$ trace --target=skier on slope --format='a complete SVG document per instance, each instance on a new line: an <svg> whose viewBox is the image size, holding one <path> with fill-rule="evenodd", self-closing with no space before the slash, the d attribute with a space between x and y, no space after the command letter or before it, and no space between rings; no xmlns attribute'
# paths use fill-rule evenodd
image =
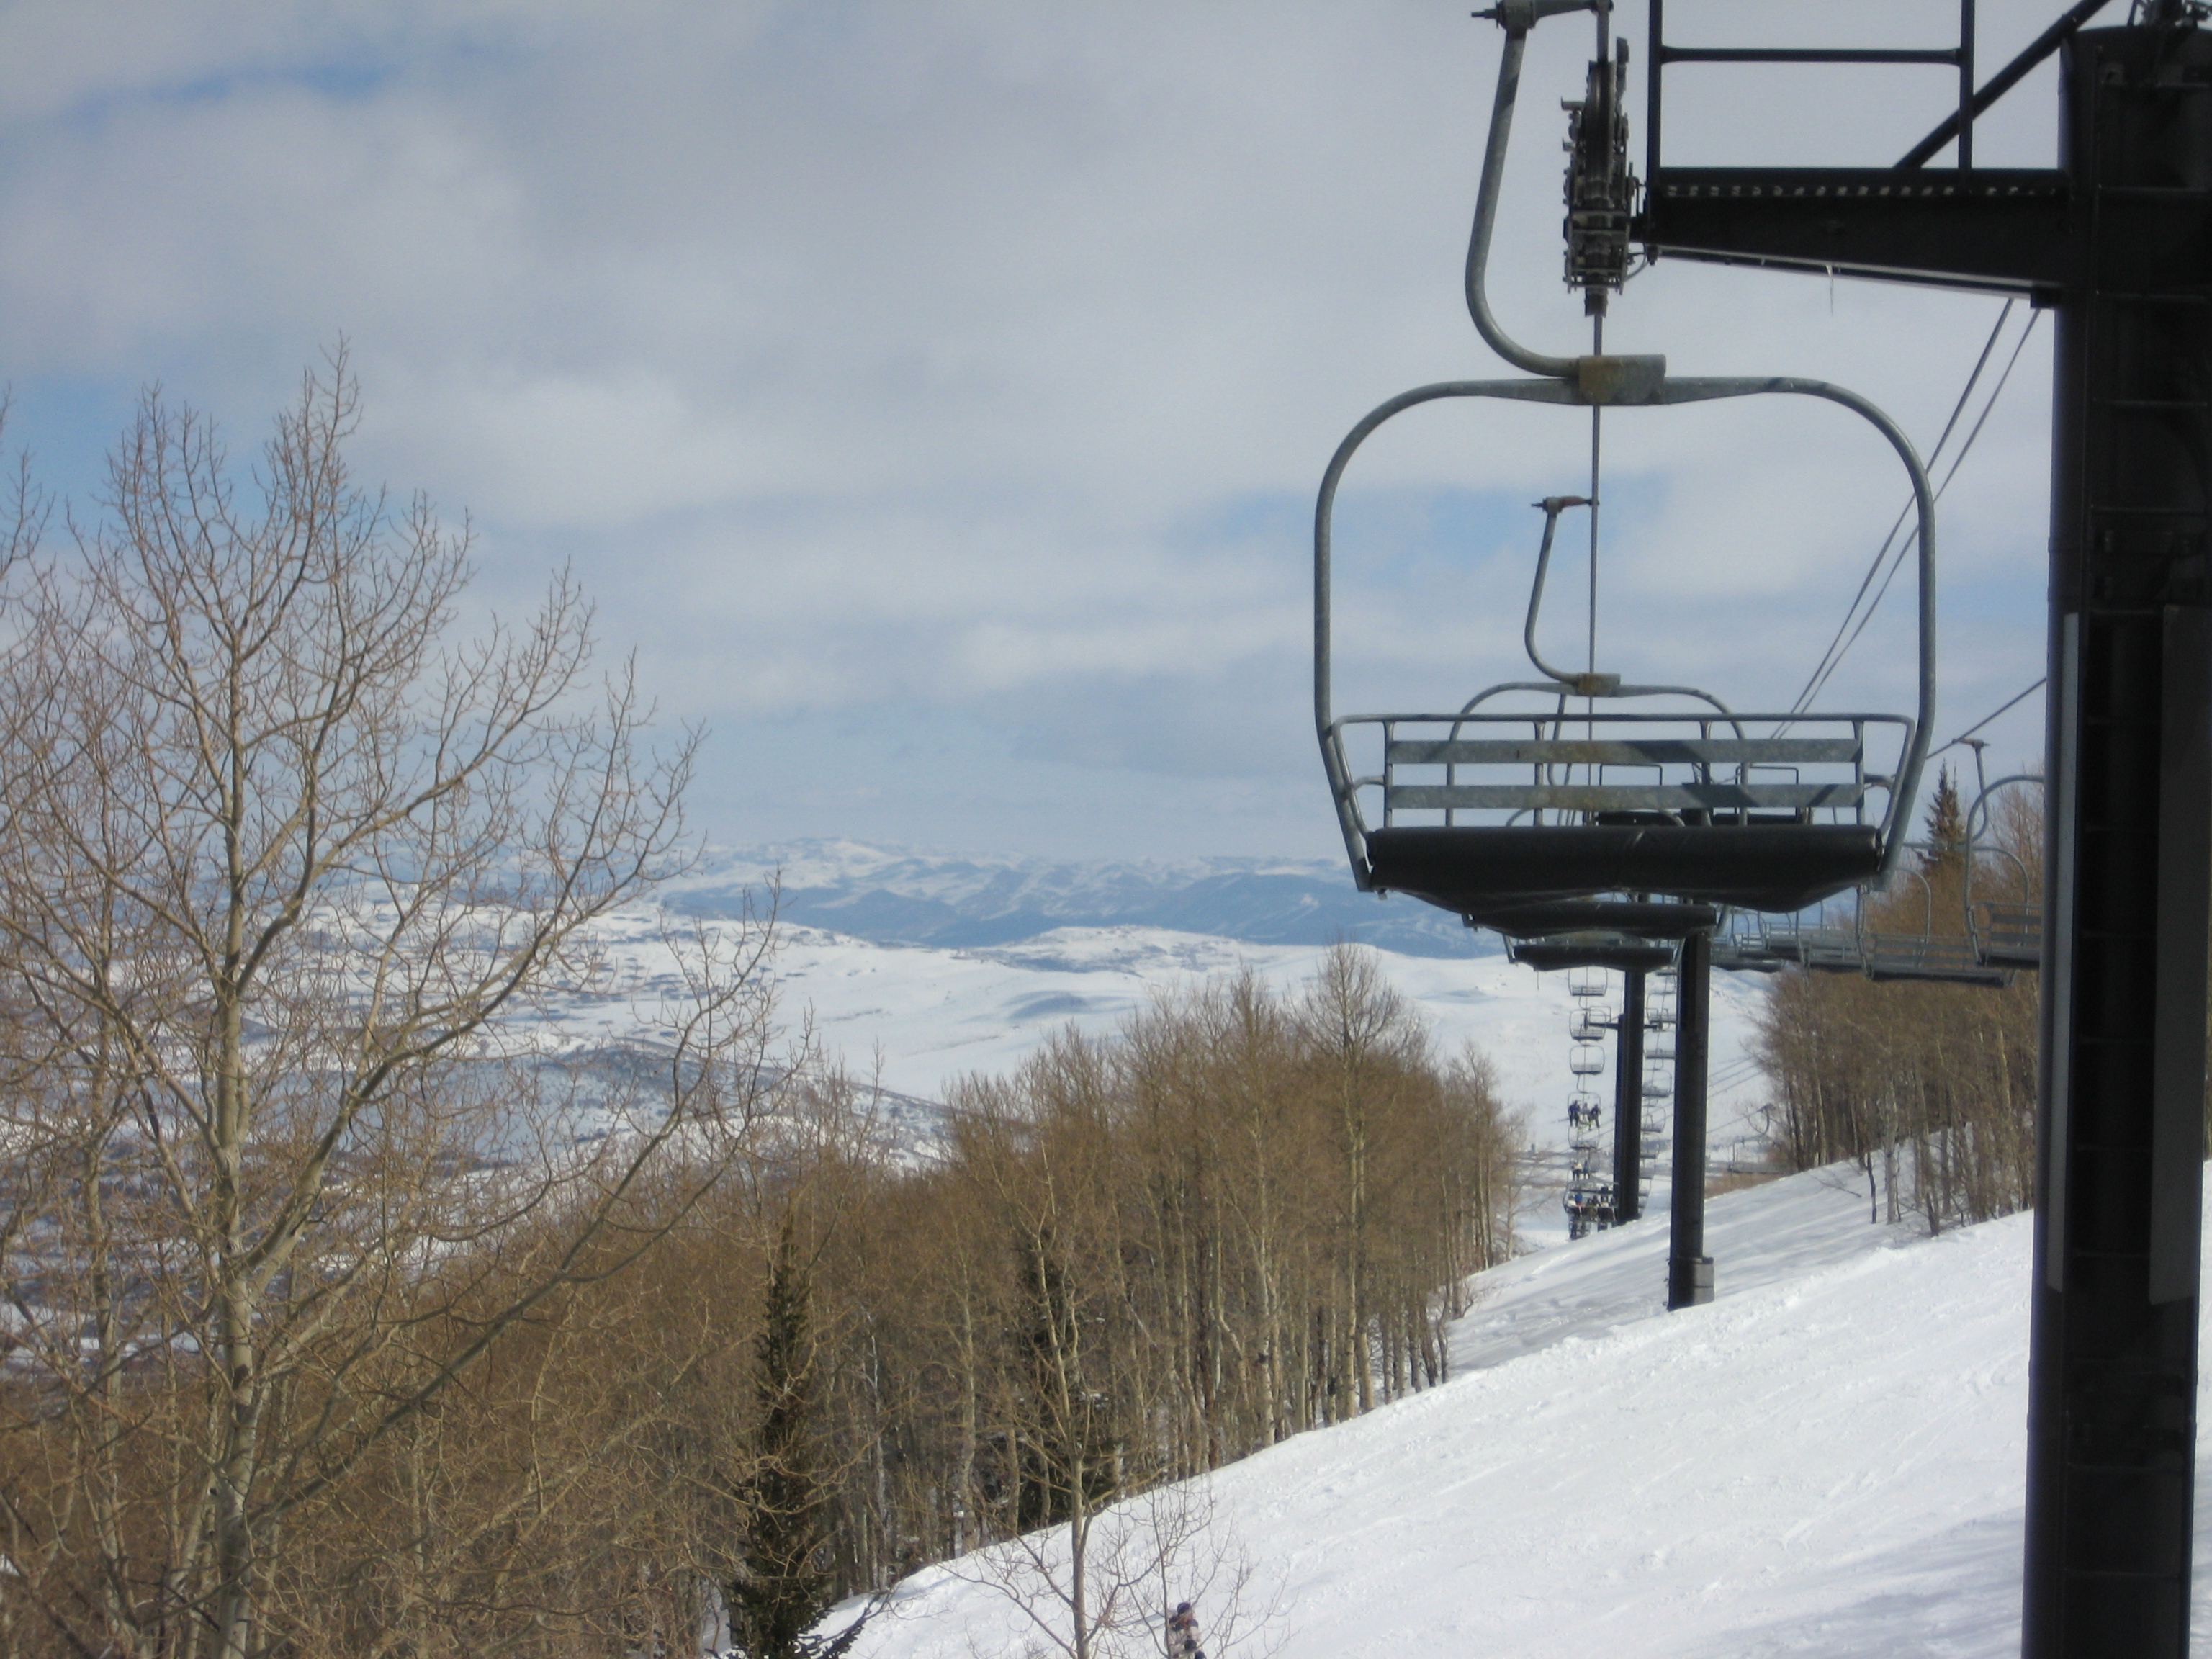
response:
<svg viewBox="0 0 2212 1659"><path fill-rule="evenodd" d="M1200 1647L1198 1626L1191 1602L1180 1602L1167 1621L1167 1650L1170 1659L1206 1659Z"/></svg>

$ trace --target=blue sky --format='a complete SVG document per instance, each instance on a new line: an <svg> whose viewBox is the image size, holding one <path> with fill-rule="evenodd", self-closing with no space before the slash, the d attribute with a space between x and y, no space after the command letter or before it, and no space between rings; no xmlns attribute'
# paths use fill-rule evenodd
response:
<svg viewBox="0 0 2212 1659"><path fill-rule="evenodd" d="M0 372L15 395L11 431L54 488L82 499L145 381L211 410L248 451L308 363L343 335L368 399L359 468L476 524L483 606L514 610L563 562L597 598L608 651L632 652L665 712L712 731L694 805L701 826L726 842L826 834L963 850L1118 857L1332 853L1307 696L1310 494L1337 437L1369 407L1407 385L1491 373L1456 288L1499 34L1443 0L880 3L526 0L82 5L29 0L0 11ZM1740 707L1794 696L1898 505L1895 464L1832 410L1625 410L1609 428L1600 665L1710 682ZM1346 687L1401 708L1491 666L1510 675L1541 495L1581 488L1585 416L1498 410L1425 411L1370 447L1345 499ZM1852 384L1931 443L1997 311L1995 300L1663 263L1617 302L1609 343L1667 352L1678 372L1819 374ZM1945 504L1942 738L2000 703L2040 672L2048 363L2039 331ZM1669 152L1683 158L1886 162L1942 112L1941 77L1859 69L1782 82L1686 76L1668 104ZM1579 91L1587 26L1547 23L1531 51L1492 285L1510 329L1550 350L1577 349L1584 325L1557 278L1559 99ZM1676 0L1674 36L1781 40L1811 18L1887 40L1927 33L1936 7L1870 0L1844 9ZM1893 601L1835 680L1838 702L1905 708L1911 642ZM2047 165L2053 141L2048 69L1984 125L1984 162ZM1987 0L1980 50L1992 66L2046 22L2057 0ZM2033 699L1991 731L2008 764L2039 752Z"/></svg>

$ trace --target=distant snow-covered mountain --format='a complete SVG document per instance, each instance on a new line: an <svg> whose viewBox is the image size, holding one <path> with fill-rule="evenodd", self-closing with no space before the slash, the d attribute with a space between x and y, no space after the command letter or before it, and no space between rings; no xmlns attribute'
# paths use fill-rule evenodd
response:
<svg viewBox="0 0 2212 1659"><path fill-rule="evenodd" d="M779 914L787 921L875 942L966 949L1005 946L1062 927L1159 927L1260 945L1319 945L1346 939L1406 955L1462 957L1498 954L1496 941L1466 930L1455 919L1413 900L1359 894L1341 862L1219 858L1169 863L1132 861L1083 863L1004 855L962 856L821 839L711 852L702 869L668 893L672 906L699 915L731 915L780 879Z"/></svg>

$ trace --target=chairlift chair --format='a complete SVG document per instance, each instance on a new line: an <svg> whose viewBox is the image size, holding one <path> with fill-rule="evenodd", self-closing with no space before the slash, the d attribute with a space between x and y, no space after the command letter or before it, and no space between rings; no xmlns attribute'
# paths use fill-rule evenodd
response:
<svg viewBox="0 0 2212 1659"><path fill-rule="evenodd" d="M1738 970L1771 972L1793 966L1815 971L1863 973L1865 966L1860 933L1855 921L1850 927L1838 927L1824 919L1810 922L1797 915L1778 917L1731 911L1725 933L1715 937L1712 964Z"/></svg>
<svg viewBox="0 0 2212 1659"><path fill-rule="evenodd" d="M1871 927L1867 902L1873 883L1856 892L1850 925L1844 927L1824 920L1809 924L1798 918L1759 919L1759 942L1746 951L1793 963L1810 971L1859 975L1878 982L1916 981L1958 983L1999 989L2011 981L2011 967L1984 960L1969 933L1948 933L1937 927L1934 890L1923 872L1908 866L1890 880L1911 879L1919 884L1923 898L1920 928L1915 929ZM1926 843L1911 842L1911 848L1926 851Z"/></svg>
<svg viewBox="0 0 2212 1659"><path fill-rule="evenodd" d="M1534 378L1441 382L1414 388L1377 406L1343 439L1322 477L1315 517L1315 715L1324 763L1355 882L1363 891L1405 893L1508 933L1579 934L1583 957L1633 936L1610 921L1552 931L1534 926L1534 906L1621 903L1626 895L1793 912L1894 868L1926 751L1935 688L1934 495L1920 458L1900 428L1865 398L1828 382L1797 378L1671 377L1661 356L1547 356L1505 336L1487 305L1486 270L1526 33L1538 17L1588 7L1590 0L1522 0L1495 9L1507 33L1465 273L1466 301L1478 333L1507 362ZM1439 711L1341 714L1333 706L1333 519L1346 471L1370 435L1405 410L1447 399L1480 399L1606 409L1654 407L1754 396L1826 399L1867 420L1894 450L1910 479L1917 520L1918 693L1913 714L1737 712L1711 692L1690 685L1628 683L1618 673L1562 670L1545 660L1536 638L1545 581L1559 520L1588 498L1547 495L1522 641L1539 678L1500 680Z"/></svg>
<svg viewBox="0 0 2212 1659"><path fill-rule="evenodd" d="M1613 1192L1610 1182L1599 1178L1593 1165L1577 1164L1563 1198L1563 1206L1568 1216L1570 1237L1577 1240L1612 1224L1614 1213Z"/></svg>
<svg viewBox="0 0 2212 1659"><path fill-rule="evenodd" d="M1791 927L1778 927L1777 920L1759 913L1732 909L1726 913L1722 927L1714 933L1711 947L1711 964L1715 969L1773 973L1799 963L1795 936L1795 918L1787 919Z"/></svg>
<svg viewBox="0 0 2212 1659"><path fill-rule="evenodd" d="M1571 995L1578 999L1592 1000L1607 995L1608 982L1604 969L1595 965L1577 964L1569 973L1569 989Z"/></svg>
<svg viewBox="0 0 2212 1659"><path fill-rule="evenodd" d="M2034 969L2040 967L2044 920L2039 876L2009 849L1984 838L1990 827L1990 803L1997 792L2008 787L2042 787L2040 776L2023 774L2004 777L1982 789L1966 812L1967 844L1963 893L1967 929L1977 960L1987 966ZM2020 897L1976 896L1977 872L1985 859L2006 869Z"/></svg>
<svg viewBox="0 0 2212 1659"><path fill-rule="evenodd" d="M1585 1005L1576 1008L1570 1016L1570 1036L1578 1043L1602 1042L1605 1034L1615 1029L1613 1012L1602 1005Z"/></svg>
<svg viewBox="0 0 2212 1659"><path fill-rule="evenodd" d="M1865 965L1861 939L1854 917L1853 926L1844 927L1822 922L1808 925L1796 922L1782 936L1798 964L1811 971L1864 973Z"/></svg>
<svg viewBox="0 0 2212 1659"><path fill-rule="evenodd" d="M1947 933L1937 927L1934 887L1923 870L1907 864L1888 884L1907 878L1917 883L1923 897L1921 927L1915 931L1869 927L1869 890L1862 890L1857 907L1859 957L1865 976L1880 983L1906 981L1957 983L2000 988L2011 983L2012 971L1982 963L1966 932ZM1914 842L1913 849L1924 853L1935 851L1927 842Z"/></svg>

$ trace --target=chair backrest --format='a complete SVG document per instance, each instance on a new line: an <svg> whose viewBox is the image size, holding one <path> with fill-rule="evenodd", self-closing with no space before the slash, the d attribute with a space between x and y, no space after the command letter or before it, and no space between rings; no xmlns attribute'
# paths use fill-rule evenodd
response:
<svg viewBox="0 0 2212 1659"><path fill-rule="evenodd" d="M2040 964L2044 915L2039 902L1975 899L1967 907L1968 927L1978 959L1986 964L2020 968L2036 968Z"/></svg>
<svg viewBox="0 0 2212 1659"><path fill-rule="evenodd" d="M2010 971L1981 962L1972 939L1965 934L1918 933L1893 934L1871 932L1862 935L1861 946L1866 975L1874 981L1936 981L1999 987L2010 982Z"/></svg>
<svg viewBox="0 0 2212 1659"><path fill-rule="evenodd" d="M1617 814L1708 823L1781 820L1866 823L1870 793L1893 787L1890 775L1869 769L1869 729L1888 727L1902 740L1909 722L1893 716L1843 715L1815 719L1640 710L1582 714L1492 712L1356 716L1338 723L1345 769L1354 796L1380 797L1359 816L1371 824L1569 822Z"/></svg>

